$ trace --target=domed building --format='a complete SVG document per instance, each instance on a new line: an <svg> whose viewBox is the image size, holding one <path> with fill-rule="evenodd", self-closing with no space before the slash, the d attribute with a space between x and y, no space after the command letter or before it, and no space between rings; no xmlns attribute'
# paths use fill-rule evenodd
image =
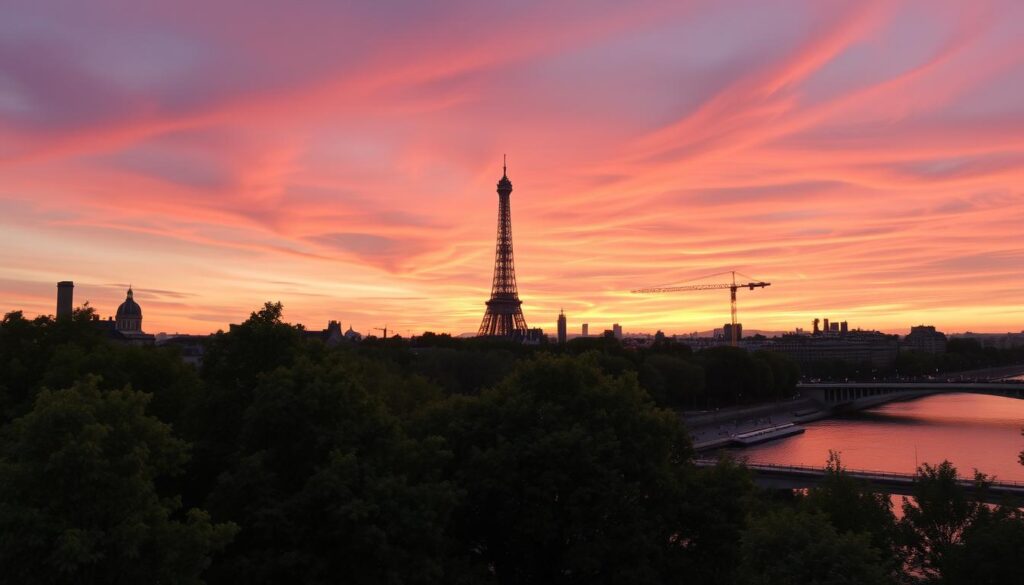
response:
<svg viewBox="0 0 1024 585"><path fill-rule="evenodd" d="M132 287L128 288L126 300L118 307L115 318L116 328L120 333L142 333L142 311L140 306L134 301Z"/></svg>

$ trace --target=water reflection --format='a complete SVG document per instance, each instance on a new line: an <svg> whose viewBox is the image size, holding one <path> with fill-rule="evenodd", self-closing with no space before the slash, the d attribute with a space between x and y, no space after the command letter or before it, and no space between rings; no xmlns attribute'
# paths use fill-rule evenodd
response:
<svg viewBox="0 0 1024 585"><path fill-rule="evenodd" d="M846 467L912 473L919 463L937 463L947 459L954 463L962 475L970 475L974 469L1008 480L1024 481L1024 466L1019 465L1018 456L1024 445L1021 429L1024 425L1024 400L969 394L952 394L927 397L911 401L888 404L840 418L809 423L805 434L740 450L736 454L749 460L785 464L823 465L830 449L839 450Z"/></svg>

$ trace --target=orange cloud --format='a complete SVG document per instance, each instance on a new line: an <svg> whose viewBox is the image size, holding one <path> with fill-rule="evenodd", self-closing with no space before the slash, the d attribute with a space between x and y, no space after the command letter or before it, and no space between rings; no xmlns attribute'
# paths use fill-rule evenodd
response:
<svg viewBox="0 0 1024 585"><path fill-rule="evenodd" d="M476 330L490 286L500 157L509 153L517 272L528 323L550 329L563 306L572 325L680 332L718 327L728 316L727 297L716 293L652 296L628 294L636 286L680 281L734 268L774 283L740 299L740 316L747 328L792 329L819 315L893 331L926 321L947 330L1024 330L1023 249L1017 242L1024 215L1021 162L1024 157L1024 47L1014 26L1024 11L1014 2L820 3L794 0L775 4L532 2L498 10L469 3L438 4L437 10L320 6L299 14L282 6L246 7L247 23L219 26L233 12L111 13L111 24L26 4L21 32L0 23L0 234L0 291L11 309L52 313L54 282L70 278L80 284L76 295L110 314L123 296L122 283L134 283L150 331L209 331L242 319L265 299L283 300L290 318L316 327L335 317L362 330L385 325L400 332Z"/></svg>

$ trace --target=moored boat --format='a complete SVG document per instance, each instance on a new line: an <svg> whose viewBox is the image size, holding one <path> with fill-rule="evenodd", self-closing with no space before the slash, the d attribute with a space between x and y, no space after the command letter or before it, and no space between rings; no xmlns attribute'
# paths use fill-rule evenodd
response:
<svg viewBox="0 0 1024 585"><path fill-rule="evenodd" d="M805 428L799 425L792 423L783 424L738 434L732 437L732 443L741 446L748 446L768 441L800 434L805 432Z"/></svg>

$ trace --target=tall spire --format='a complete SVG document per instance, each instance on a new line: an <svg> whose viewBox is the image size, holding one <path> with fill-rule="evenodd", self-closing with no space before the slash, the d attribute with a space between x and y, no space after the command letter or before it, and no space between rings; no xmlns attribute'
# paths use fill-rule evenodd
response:
<svg viewBox="0 0 1024 585"><path fill-rule="evenodd" d="M510 197L513 185L507 176L507 157L503 157L503 175L497 184L498 202L498 222L496 251L491 298L486 303L486 310L478 332L478 336L526 337L527 327L521 308L521 302L518 296L514 267L511 225Z"/></svg>

